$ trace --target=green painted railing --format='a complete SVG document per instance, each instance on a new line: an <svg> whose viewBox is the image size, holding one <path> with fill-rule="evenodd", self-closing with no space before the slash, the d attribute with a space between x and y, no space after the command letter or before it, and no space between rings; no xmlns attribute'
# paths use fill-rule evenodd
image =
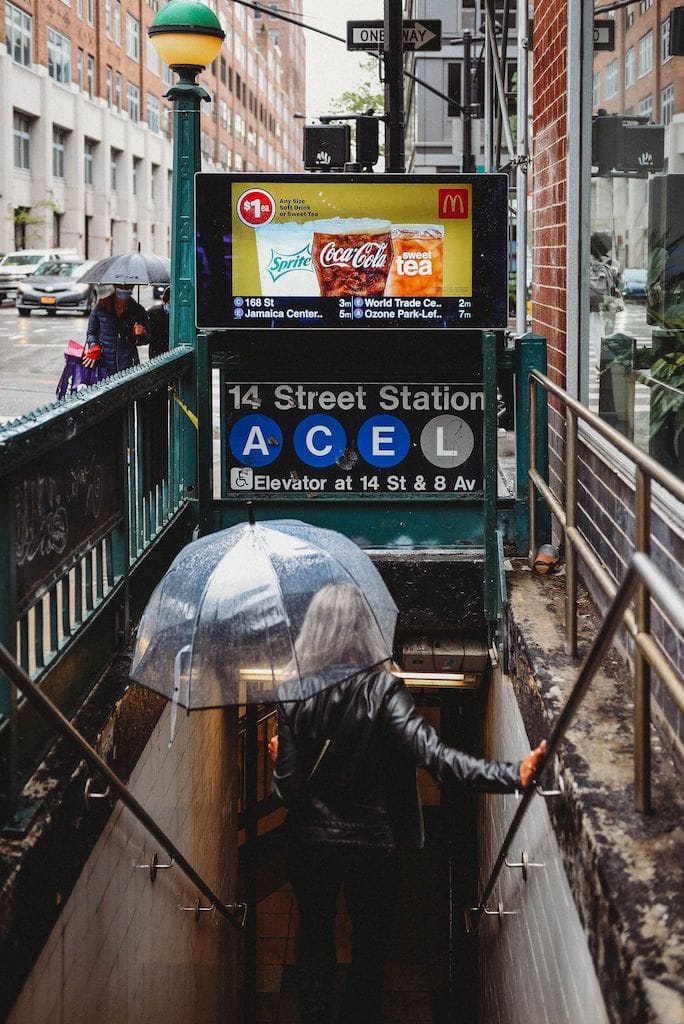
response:
<svg viewBox="0 0 684 1024"><path fill-rule="evenodd" d="M113 376L99 385L0 427L0 640L27 673L68 714L112 654L127 639L130 614L130 581L157 539L187 510L195 485L195 463L185 457L184 435L196 429L176 398L183 381L193 371L193 350L182 347L149 363ZM45 728L17 698L13 687L0 677L0 785L4 806L10 805L45 738Z"/></svg>

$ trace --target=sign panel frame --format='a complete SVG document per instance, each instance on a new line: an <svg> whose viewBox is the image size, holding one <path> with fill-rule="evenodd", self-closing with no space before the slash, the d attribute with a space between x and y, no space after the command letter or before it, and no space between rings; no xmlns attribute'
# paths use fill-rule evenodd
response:
<svg viewBox="0 0 684 1024"><path fill-rule="evenodd" d="M196 325L198 330L325 329L462 330L506 328L508 319L508 177L504 174L405 175L343 174L287 175L198 173L195 178L196 230Z"/></svg>
<svg viewBox="0 0 684 1024"><path fill-rule="evenodd" d="M482 382L455 383L435 382L409 383L403 381L347 382L259 381L222 376L222 498L241 499L363 498L398 499L481 499L483 491L483 436L484 396Z"/></svg>

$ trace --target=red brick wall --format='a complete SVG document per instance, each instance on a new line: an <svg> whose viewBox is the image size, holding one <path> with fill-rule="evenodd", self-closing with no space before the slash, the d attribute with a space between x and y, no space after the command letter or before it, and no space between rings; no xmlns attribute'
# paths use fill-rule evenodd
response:
<svg viewBox="0 0 684 1024"><path fill-rule="evenodd" d="M532 278L533 330L547 338L549 374L558 383L565 387L567 235L566 201L567 105L567 6L565 0L543 0L535 5L532 62L532 87L533 93L531 186L533 195L532 222L533 273Z"/></svg>

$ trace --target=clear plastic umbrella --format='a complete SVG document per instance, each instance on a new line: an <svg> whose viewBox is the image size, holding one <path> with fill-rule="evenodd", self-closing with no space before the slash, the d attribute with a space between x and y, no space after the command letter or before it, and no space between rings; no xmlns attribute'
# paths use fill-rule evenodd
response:
<svg viewBox="0 0 684 1024"><path fill-rule="evenodd" d="M249 703L301 700L391 657L397 614L396 604L368 555L352 541L336 532L293 520L276 520L234 526L187 545L178 555L149 600L139 626L130 678L168 697L188 710Z"/></svg>

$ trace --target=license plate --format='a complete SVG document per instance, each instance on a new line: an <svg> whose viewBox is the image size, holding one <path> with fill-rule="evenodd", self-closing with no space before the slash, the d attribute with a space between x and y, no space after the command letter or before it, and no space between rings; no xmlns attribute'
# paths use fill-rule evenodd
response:
<svg viewBox="0 0 684 1024"><path fill-rule="evenodd" d="M56 304L56 298L53 296L43 296L40 300L41 304L48 305L52 305Z"/></svg>

